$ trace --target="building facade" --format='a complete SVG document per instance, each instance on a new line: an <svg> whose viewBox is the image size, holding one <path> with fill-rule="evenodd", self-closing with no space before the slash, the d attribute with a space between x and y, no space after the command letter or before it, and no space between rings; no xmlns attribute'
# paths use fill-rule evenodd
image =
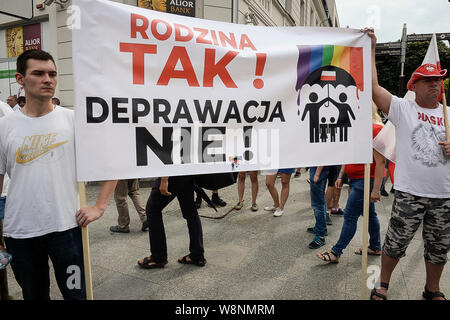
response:
<svg viewBox="0 0 450 320"><path fill-rule="evenodd" d="M69 27L72 22L72 12L75 16L76 8L71 7L71 0L55 0L49 5L45 5L45 0L33 0L33 19L25 20L0 13L0 100L5 101L9 95L20 95L24 93L14 79L16 58L24 49L37 48L50 52L55 59L59 76L59 81L55 96L59 98L63 106L73 107L72 46L71 31ZM177 10L179 14L194 16L198 18L235 23L268 26L306 26L339 27L339 21L334 0L162 0L110 0L117 2L135 6L157 6L160 2L170 12L176 12L171 10ZM16 5L21 6L28 5L32 0L1 0L10 2L9 7ZM13 12L3 8L0 3L0 11Z"/></svg>

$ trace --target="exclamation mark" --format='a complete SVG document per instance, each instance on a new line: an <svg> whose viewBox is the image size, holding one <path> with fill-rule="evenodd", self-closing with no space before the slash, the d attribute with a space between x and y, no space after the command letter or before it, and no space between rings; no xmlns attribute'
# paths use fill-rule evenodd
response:
<svg viewBox="0 0 450 320"><path fill-rule="evenodd" d="M245 148L249 148L251 147L252 137L252 126L244 126L244 146ZM248 161L252 159L253 158L253 154L250 150L246 150L243 155L243 158Z"/></svg>
<svg viewBox="0 0 450 320"><path fill-rule="evenodd" d="M266 59L267 54L265 53L256 53L257 60L256 63L256 68L255 75L258 76L262 76L264 70ZM263 88L264 84L264 80L258 78L253 81L253 86L258 89L259 89Z"/></svg>

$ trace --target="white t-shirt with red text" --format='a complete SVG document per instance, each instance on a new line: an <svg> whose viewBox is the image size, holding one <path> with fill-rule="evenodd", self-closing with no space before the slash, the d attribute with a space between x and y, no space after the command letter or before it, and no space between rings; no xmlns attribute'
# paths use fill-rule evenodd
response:
<svg viewBox="0 0 450 320"><path fill-rule="evenodd" d="M446 157L443 148L439 143L446 140L443 107L440 103L436 109L422 108L416 102L392 96L388 118L396 126L396 163L394 175L394 189L418 196L433 198L450 198L450 158Z"/></svg>

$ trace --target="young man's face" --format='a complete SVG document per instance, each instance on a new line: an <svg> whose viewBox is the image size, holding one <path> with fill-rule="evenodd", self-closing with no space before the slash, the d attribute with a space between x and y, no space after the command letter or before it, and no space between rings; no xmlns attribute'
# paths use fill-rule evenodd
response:
<svg viewBox="0 0 450 320"><path fill-rule="evenodd" d="M50 60L45 61L33 59L28 59L27 64L26 75L16 74L16 78L17 82L23 86L27 97L33 98L32 97L40 99L46 98L50 99L54 96L55 90L57 83L57 74L55 64Z"/></svg>
<svg viewBox="0 0 450 320"><path fill-rule="evenodd" d="M418 80L414 82L413 87L413 91L418 95L432 99L436 99L436 102L441 92L441 78L439 77L426 77Z"/></svg>

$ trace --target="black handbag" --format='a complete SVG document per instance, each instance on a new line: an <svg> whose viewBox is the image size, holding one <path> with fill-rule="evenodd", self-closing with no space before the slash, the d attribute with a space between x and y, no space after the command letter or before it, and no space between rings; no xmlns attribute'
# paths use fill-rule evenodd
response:
<svg viewBox="0 0 450 320"><path fill-rule="evenodd" d="M218 173L208 174L196 175L194 178L194 183L200 187L209 190L217 190L231 185L236 183L238 172L229 172L227 173Z"/></svg>

